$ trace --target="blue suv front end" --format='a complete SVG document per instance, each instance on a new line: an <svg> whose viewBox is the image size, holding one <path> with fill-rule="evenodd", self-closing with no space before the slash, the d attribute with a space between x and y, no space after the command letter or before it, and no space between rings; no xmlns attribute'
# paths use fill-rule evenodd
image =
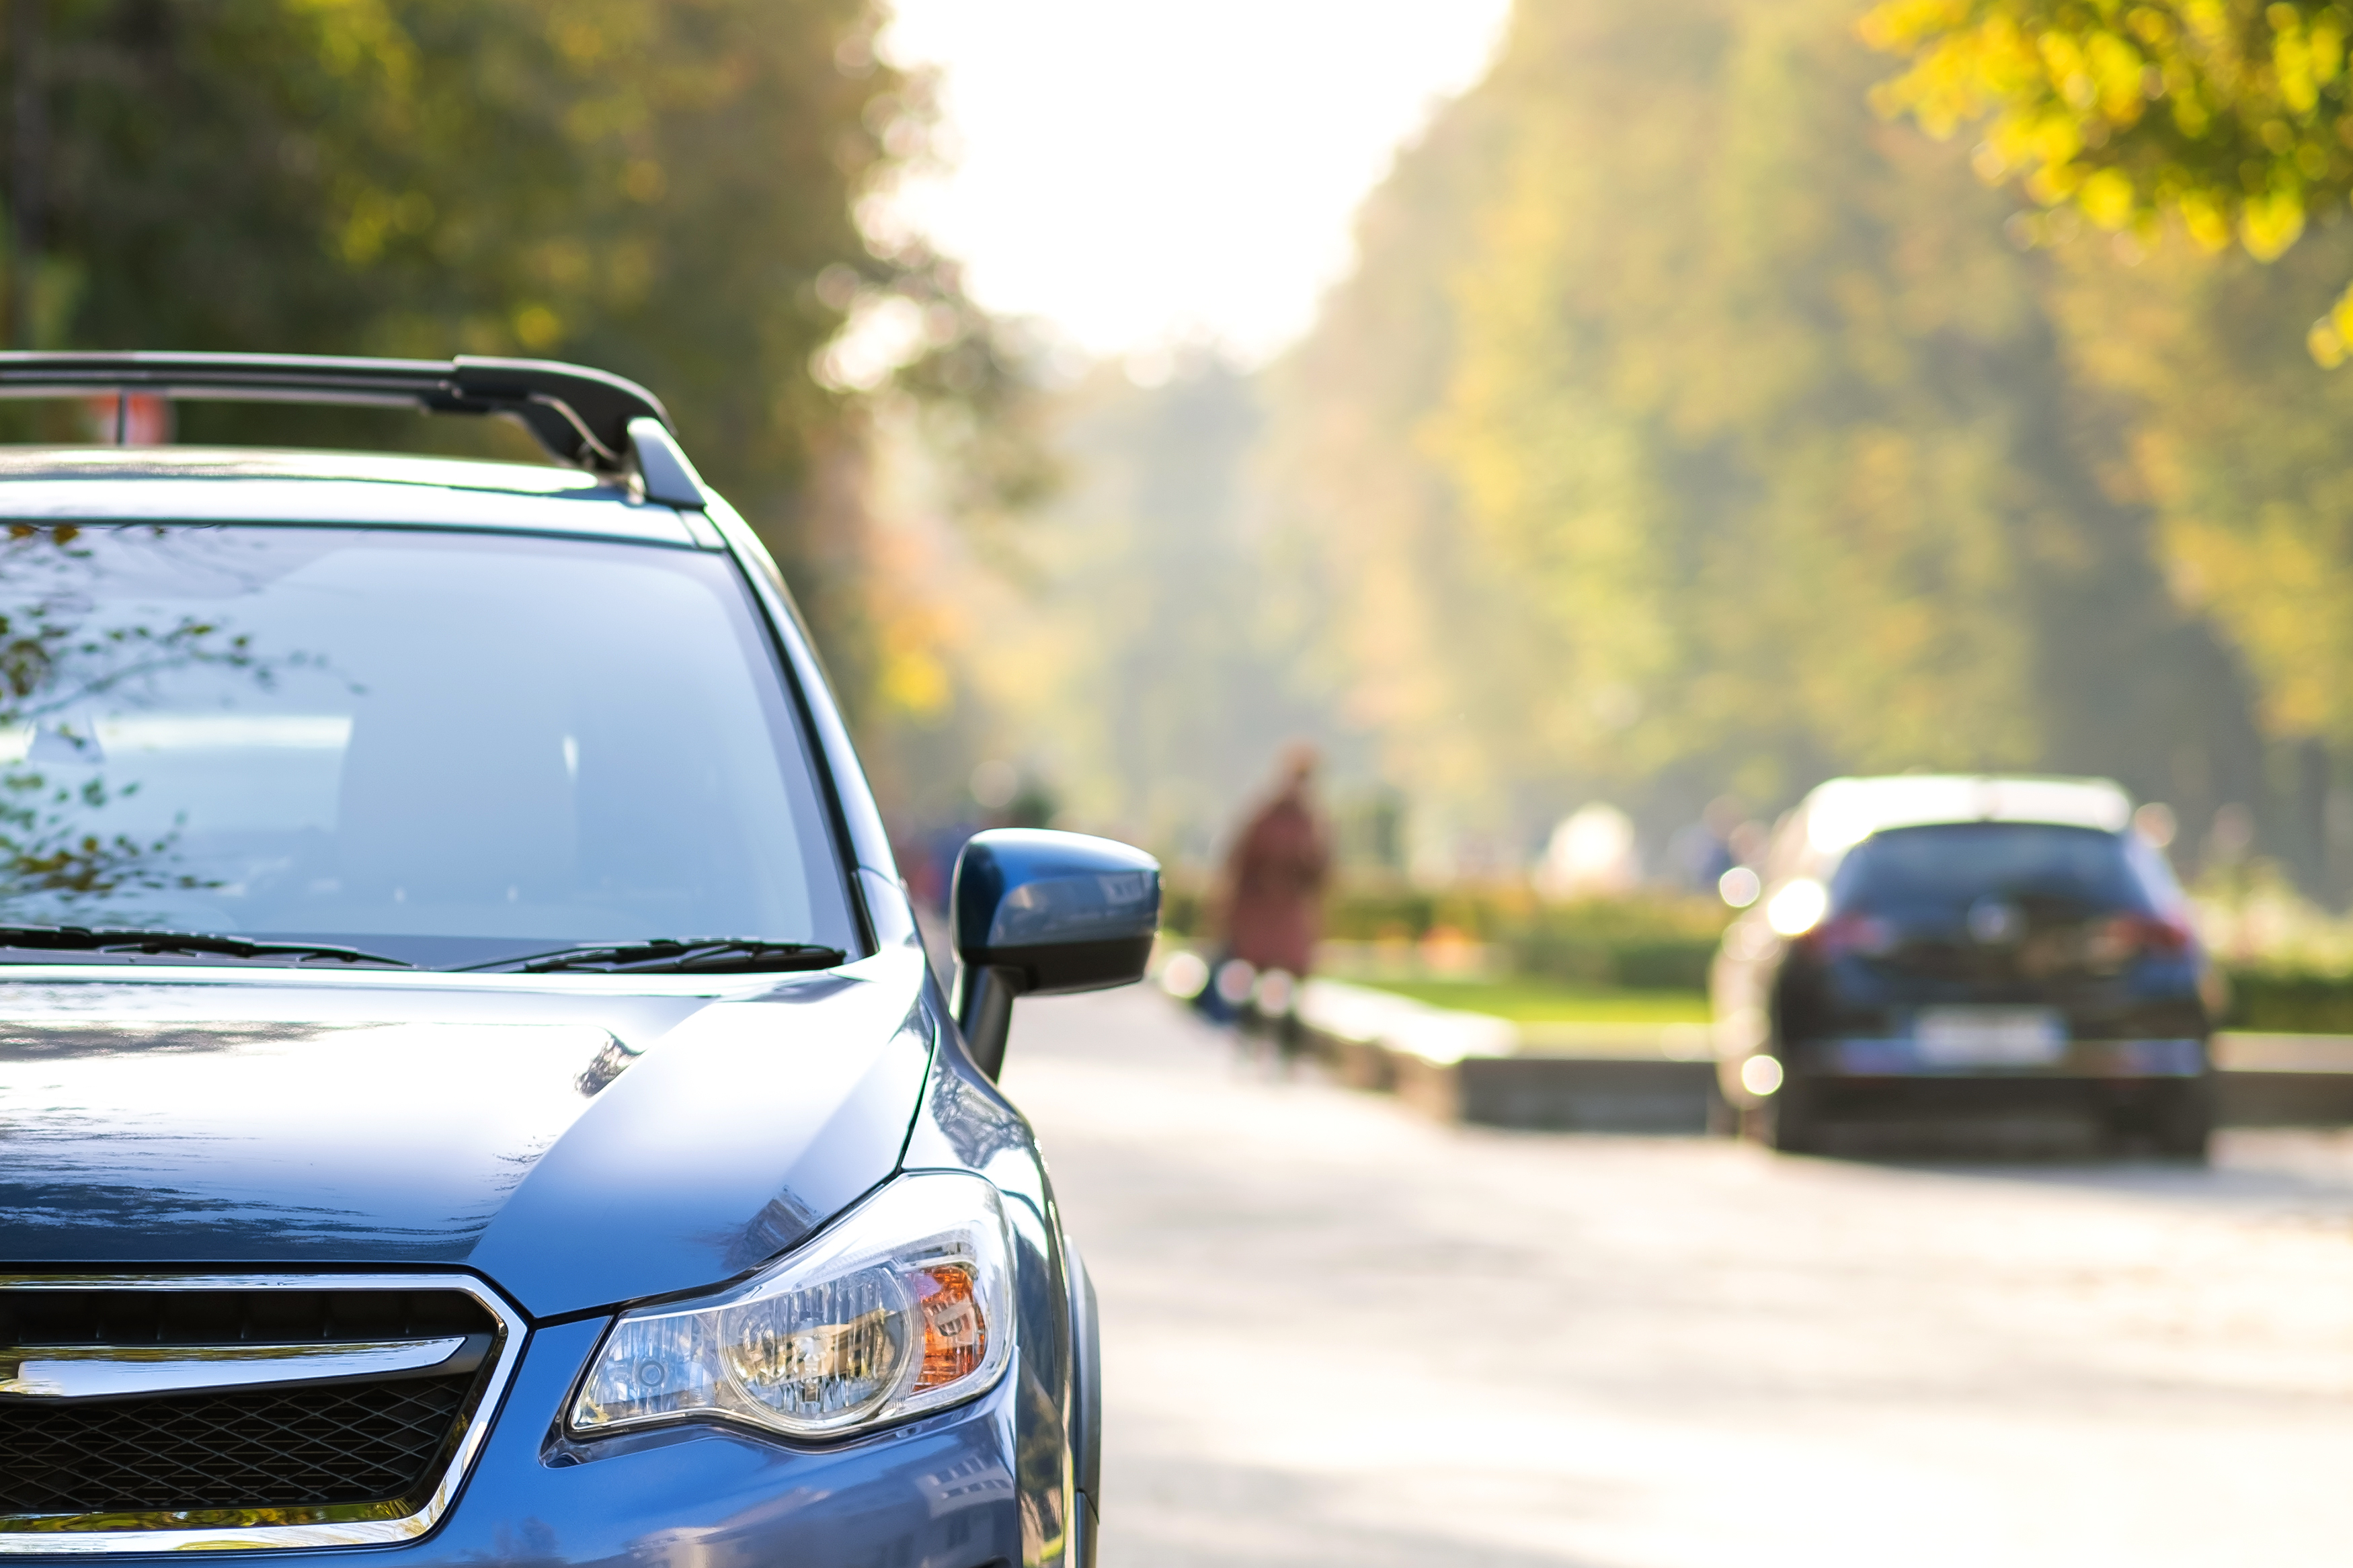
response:
<svg viewBox="0 0 2353 1568"><path fill-rule="evenodd" d="M1134 979L1157 921L1157 867L1125 847L1065 834L987 834L967 854L954 998L935 980L858 763L781 578L743 521L701 485L648 394L577 367L213 356L0 356L0 392L390 401L521 418L569 468L292 453L63 448L0 454L0 606L16 638L0 735L0 1554L54 1558L197 1550L405 1563L1084 1564L1093 1558L1101 1426L1093 1300L1027 1124L994 1086L1013 997Z"/></svg>

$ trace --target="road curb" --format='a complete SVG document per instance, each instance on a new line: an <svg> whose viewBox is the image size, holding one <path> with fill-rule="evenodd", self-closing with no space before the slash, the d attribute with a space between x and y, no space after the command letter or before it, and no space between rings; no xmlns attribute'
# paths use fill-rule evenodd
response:
<svg viewBox="0 0 2353 1568"><path fill-rule="evenodd" d="M1343 982L1316 980L1303 987L1296 1018L1305 1047L1345 1087L1396 1095L1402 1103L1442 1121L1530 1130L1664 1135L1697 1134L1724 1120L1714 1059L1697 1053L1689 1026L1663 1026L1649 1033L1618 1025L1584 1031L1559 1028L1523 1029L1502 1018L1449 1010ZM2246 1127L2331 1127L2353 1125L2353 1037L2225 1034L2215 1038L2217 1112L2222 1125Z"/></svg>

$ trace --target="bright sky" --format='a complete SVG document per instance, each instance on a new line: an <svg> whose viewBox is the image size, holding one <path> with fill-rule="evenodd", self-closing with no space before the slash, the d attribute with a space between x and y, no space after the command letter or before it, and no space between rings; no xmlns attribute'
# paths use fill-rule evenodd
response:
<svg viewBox="0 0 2353 1568"><path fill-rule="evenodd" d="M885 50L896 61L942 67L953 172L909 189L899 212L967 265L967 287L990 310L1046 319L1079 348L1098 354L1136 353L1205 337L1255 363L1306 330L1321 290L1347 271L1353 212L1440 98L1471 86L1485 67L1510 3L1506 0L901 0Z"/></svg>

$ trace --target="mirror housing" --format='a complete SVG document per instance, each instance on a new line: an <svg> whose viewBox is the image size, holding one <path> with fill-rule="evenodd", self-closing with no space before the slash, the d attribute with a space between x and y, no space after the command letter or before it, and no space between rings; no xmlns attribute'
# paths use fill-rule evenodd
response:
<svg viewBox="0 0 2353 1568"><path fill-rule="evenodd" d="M1157 930L1161 895L1159 865L1153 858L1122 843L1082 835L1034 829L993 829L975 836L959 855L951 896L952 940L960 968L955 1008L971 1056L994 1079L1002 1063L1015 996L1071 993L1124 985L1143 978Z"/></svg>

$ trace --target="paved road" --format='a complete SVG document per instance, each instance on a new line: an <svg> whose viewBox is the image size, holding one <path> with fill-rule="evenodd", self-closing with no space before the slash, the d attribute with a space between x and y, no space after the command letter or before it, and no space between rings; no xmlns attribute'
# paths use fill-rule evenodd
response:
<svg viewBox="0 0 2353 1568"><path fill-rule="evenodd" d="M1037 1124L1104 1303L1108 1392L1104 1568L1494 1564L1496 1568L1853 1568L2309 1565L2353 1563L2353 1141L2319 1134L2232 1134L2212 1173L2133 1166L1916 1168L1782 1158L1706 1140L1574 1138L1440 1129L1379 1098L1268 1076L1154 994L1135 991L1020 1004L1006 1083Z"/></svg>

